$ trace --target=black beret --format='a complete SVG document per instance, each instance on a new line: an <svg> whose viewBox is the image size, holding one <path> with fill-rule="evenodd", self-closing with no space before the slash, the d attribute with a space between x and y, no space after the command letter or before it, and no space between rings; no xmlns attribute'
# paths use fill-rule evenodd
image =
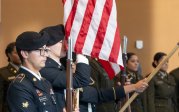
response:
<svg viewBox="0 0 179 112"><path fill-rule="evenodd" d="M49 39L49 35L48 34L44 32L45 33L40 33L31 31L28 31L24 32L17 37L16 42L16 48L19 49L29 51L34 50L40 48L45 45L46 45Z"/></svg>
<svg viewBox="0 0 179 112"><path fill-rule="evenodd" d="M64 39L65 34L64 27L61 23L60 25L52 26L47 27L42 29L40 32L40 33L45 32L47 32L48 33L50 37L48 42L47 45L48 46L54 45L55 44L60 41Z"/></svg>

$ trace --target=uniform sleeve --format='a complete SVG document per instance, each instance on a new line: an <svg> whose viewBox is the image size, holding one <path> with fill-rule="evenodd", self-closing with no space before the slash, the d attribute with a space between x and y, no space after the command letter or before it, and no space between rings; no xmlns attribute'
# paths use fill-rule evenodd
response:
<svg viewBox="0 0 179 112"><path fill-rule="evenodd" d="M44 77L52 84L53 88L64 89L66 89L66 71L61 71L55 68L43 68L41 71L42 76ZM73 76L73 87L76 88L83 87L88 85L90 81L90 66L86 64L82 63L78 63L77 65L75 74Z"/></svg>
<svg viewBox="0 0 179 112"><path fill-rule="evenodd" d="M179 69L177 69L172 71L168 74L171 76L173 76L177 83L178 81L179 83Z"/></svg>
<svg viewBox="0 0 179 112"><path fill-rule="evenodd" d="M173 96L172 97L172 102L173 100L175 110L177 110L178 106L177 108L178 105L177 98L177 93L176 95L177 91L176 92L177 89L175 87L175 91Z"/></svg>
<svg viewBox="0 0 179 112"><path fill-rule="evenodd" d="M112 88L104 89L97 89L93 87L89 86L85 87L84 87L82 91L81 93L80 91L80 101L91 103L96 103L107 102L116 100L120 100L121 98L125 97L125 95L124 88L121 86Z"/></svg>
<svg viewBox="0 0 179 112"><path fill-rule="evenodd" d="M147 111L150 112L155 112L155 101L154 103L155 93L154 80L153 78L149 83L149 86L146 91L147 107Z"/></svg>
<svg viewBox="0 0 179 112"><path fill-rule="evenodd" d="M179 79L176 78L177 74L174 73L174 72L171 72L169 75L169 76L172 76L170 77L170 81L172 83L173 82L173 87L175 89L174 91L176 92L173 92L173 95L172 95L172 101L173 101L174 107L176 111L178 107L177 106L178 106L178 103L177 100L178 100L177 93L178 93L178 89L177 88L178 88L178 84L177 83L179 81ZM174 83L176 83L174 84ZM174 73L174 74L173 73ZM178 75L179 75L179 74ZM175 84L176 84L176 85Z"/></svg>
<svg viewBox="0 0 179 112"><path fill-rule="evenodd" d="M91 86L93 86L97 88L106 88L111 87L115 84L113 84L113 80L110 80L107 74L103 68L101 66L99 62L98 62L94 59L90 59L89 63L90 61L91 71L91 75L92 79L96 82Z"/></svg>
<svg viewBox="0 0 179 112"><path fill-rule="evenodd" d="M174 77L176 81L176 76L175 78L176 75L174 71L171 71L169 74L169 75Z"/></svg>
<svg viewBox="0 0 179 112"><path fill-rule="evenodd" d="M32 102L34 102L33 97L31 94L33 94L28 90L29 89L22 84L20 83L12 83L9 88L8 92L7 101L9 106L10 112L37 112L36 105Z"/></svg>

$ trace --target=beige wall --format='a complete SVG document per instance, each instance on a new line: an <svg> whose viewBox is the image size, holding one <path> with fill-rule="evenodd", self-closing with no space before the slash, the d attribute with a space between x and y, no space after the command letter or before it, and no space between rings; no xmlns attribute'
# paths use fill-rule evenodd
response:
<svg viewBox="0 0 179 112"><path fill-rule="evenodd" d="M121 36L126 35L128 36L129 40L128 51L132 51L138 54L142 65L144 74L145 74L149 73L152 69L151 65L153 57L153 56L156 52L161 51L168 53L170 52L179 40L179 31L178 33L179 25L179 12L178 14L179 6L179 1L177 0L164 0L166 1L160 0L117 0L118 2L118 19L121 29ZM178 52L176 52L172 58L170 60L169 71L174 68L178 66L179 66L179 59ZM135 46L135 41L139 39L144 41L144 48L140 50L136 49Z"/></svg>
<svg viewBox="0 0 179 112"><path fill-rule="evenodd" d="M61 3L60 0L2 0L2 36L0 39L0 45L2 45L2 46L0 50L0 55L1 59L0 63L0 67L6 64L7 64L6 57L4 54L4 50L7 44L12 41L15 41L17 35L23 32L28 30L39 31L40 29L49 25L55 25L61 23L62 23L63 13L63 8Z"/></svg>
<svg viewBox="0 0 179 112"><path fill-rule="evenodd" d="M128 51L134 52L138 54L142 65L144 74L149 73L152 69L151 65L153 56L155 52L159 51L163 51L167 53L174 47L179 40L179 12L178 14L179 6L179 0L164 0L166 1L160 0L117 0L118 16L118 21L120 26L121 34L121 38L123 35L127 35L129 39L128 46ZM5 46L10 42L15 40L16 36L23 31L28 30L32 30L39 31L43 27L60 23L62 23L63 13L63 9L62 5L59 0L2 0L2 35L0 39L0 46L1 44L0 55L1 59L0 63L0 67L7 63L4 53ZM170 66L169 71L179 65L179 58L178 53L174 53L176 54L170 59ZM140 50L135 48L135 40L144 40L144 48Z"/></svg>
<svg viewBox="0 0 179 112"><path fill-rule="evenodd" d="M0 1L0 24L1 22L1 0Z"/></svg>

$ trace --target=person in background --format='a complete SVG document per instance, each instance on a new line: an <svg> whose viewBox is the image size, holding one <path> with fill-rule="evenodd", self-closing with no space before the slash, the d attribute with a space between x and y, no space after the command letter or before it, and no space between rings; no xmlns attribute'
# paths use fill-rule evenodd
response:
<svg viewBox="0 0 179 112"><path fill-rule="evenodd" d="M79 102L79 108L80 112L93 112L100 111L95 107L98 105L106 103L110 108L101 108L105 111L118 111L115 107L115 106L114 102L120 100L126 96L124 95L134 91L142 93L147 87L148 86L144 79L139 81L134 84L123 86L118 85L116 86L113 85L106 87L95 86L99 83L96 83L94 79L93 80L92 75L96 75L98 76L103 73L106 73L103 69L98 61L98 60L89 57L89 63L91 67L91 82L88 86L81 88L80 87ZM72 60L74 60L73 69L74 72L76 67L75 66L75 59ZM64 65L66 67L65 57L62 61ZM107 104L112 104L110 105ZM73 57L75 57L74 55ZM99 78L98 80L100 80Z"/></svg>
<svg viewBox="0 0 179 112"><path fill-rule="evenodd" d="M50 49L49 57L47 59L45 66L40 72L42 75L44 77L52 84L55 94L57 98L57 103L58 111L62 112L65 108L66 99L65 98L66 80L66 71L61 63L60 59L66 56L66 51L64 43L64 35L65 37L64 27L61 23L60 25L50 26L45 28L40 31L42 33L44 32L48 33L50 37L48 42L47 45ZM86 57L80 54L77 54L77 65L75 75L73 75L73 88L77 88L81 87L86 86L89 84L90 80L90 68L88 60Z"/></svg>
<svg viewBox="0 0 179 112"><path fill-rule="evenodd" d="M178 112L176 103L176 83L173 77L167 73L168 67L168 61L166 61L162 66L158 72L149 83L149 86L146 92L147 92L147 111L150 112ZM166 56L166 54L162 52L157 52L154 56L152 65L155 69L159 64Z"/></svg>
<svg viewBox="0 0 179 112"><path fill-rule="evenodd" d="M8 112L7 101L6 103L7 90L11 81L14 79L15 79L15 77L20 65L21 65L21 62L17 53L16 49L15 42L12 42L8 44L5 50L5 53L8 59L8 65L4 67L0 68L0 79L2 80L1 83L2 81L1 88L2 88L1 91L1 102L2 108L0 108L1 109L0 112Z"/></svg>
<svg viewBox="0 0 179 112"><path fill-rule="evenodd" d="M41 34L38 33L33 31L26 31L19 35L16 40L16 46L17 52L21 60L22 64L20 67L16 77L11 83L8 90L7 95L7 100L10 111L11 112L58 112L57 110L56 99L51 85L49 81L42 77L39 71L45 66L45 63L49 54L49 50L50 50L46 45L49 38L49 35L45 32Z"/></svg>
<svg viewBox="0 0 179 112"><path fill-rule="evenodd" d="M106 89L111 88L115 86L114 81L113 79L109 79L108 75L104 69L99 62L98 59L94 58L89 58L89 62L92 69L91 72L91 78L93 81L91 82L94 82L89 85L97 89ZM109 112L110 109L110 112L115 112L119 111L117 109L117 105L115 101L116 100L111 100L113 101L103 102L98 103L94 106L92 107L95 108L96 112ZM81 106L83 103L84 102L81 102Z"/></svg>
<svg viewBox="0 0 179 112"><path fill-rule="evenodd" d="M135 53L131 52L129 52L127 53L126 68L126 83L130 84L134 84L138 82L139 80L143 79L142 75L141 74L141 69L138 69L142 67L139 67L139 61L138 57ZM141 94L131 103L130 108L131 106L131 112L146 112L145 105L146 104L145 101L145 92ZM120 82L121 78L122 72L121 72L115 77L116 83L119 82ZM134 93L130 93L129 96L130 96Z"/></svg>

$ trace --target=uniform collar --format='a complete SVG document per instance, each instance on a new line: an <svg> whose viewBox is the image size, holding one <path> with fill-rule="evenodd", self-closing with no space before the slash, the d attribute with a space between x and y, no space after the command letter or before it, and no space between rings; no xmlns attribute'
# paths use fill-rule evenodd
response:
<svg viewBox="0 0 179 112"><path fill-rule="evenodd" d="M39 80L41 80L42 77L41 76L40 72L37 74L29 69L23 66L20 67L22 68L29 72Z"/></svg>
<svg viewBox="0 0 179 112"><path fill-rule="evenodd" d="M51 87L49 83L47 85L48 80L47 82L46 79L42 78L41 80L37 80L39 79L35 76L34 75L33 73L32 75L33 72L25 67L23 66L24 67L21 66L18 72L19 75L17 76L21 76L21 74L24 75L24 80L26 78L27 79L31 82L38 92L38 90L39 90L43 91L47 93L49 93L49 89L47 88Z"/></svg>
<svg viewBox="0 0 179 112"><path fill-rule="evenodd" d="M15 75L17 73L17 69L11 64L9 63L7 67L7 68L11 73Z"/></svg>
<svg viewBox="0 0 179 112"><path fill-rule="evenodd" d="M15 68L17 71L19 68L20 67L11 62L8 63Z"/></svg>
<svg viewBox="0 0 179 112"><path fill-rule="evenodd" d="M159 75L162 79L166 77L167 77L167 73L162 71L159 71Z"/></svg>
<svg viewBox="0 0 179 112"><path fill-rule="evenodd" d="M60 61L57 61L51 58L53 60L60 66L61 66L61 65Z"/></svg>
<svg viewBox="0 0 179 112"><path fill-rule="evenodd" d="M60 64L58 63L54 60L53 59L48 57L46 61L46 66L44 67L52 67L57 68L61 70L64 70L65 69L63 65L62 66L60 62Z"/></svg>

